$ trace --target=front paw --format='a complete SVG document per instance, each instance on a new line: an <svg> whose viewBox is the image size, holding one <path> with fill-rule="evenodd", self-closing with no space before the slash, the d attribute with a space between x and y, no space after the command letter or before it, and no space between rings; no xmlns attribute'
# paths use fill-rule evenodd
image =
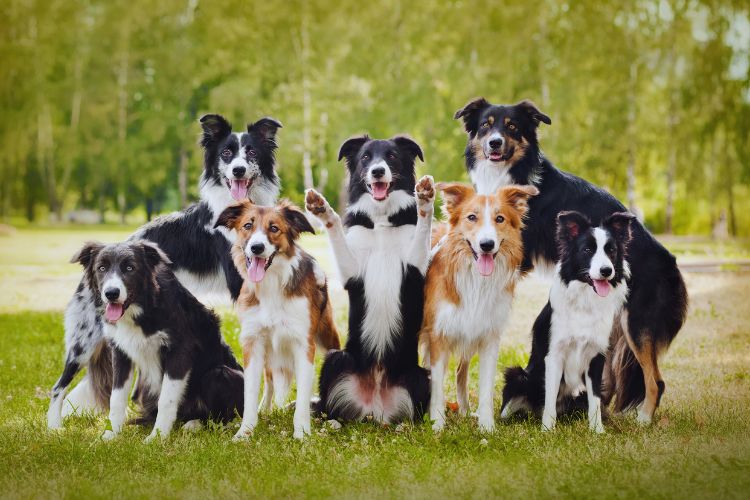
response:
<svg viewBox="0 0 750 500"><path fill-rule="evenodd" d="M156 440L158 439L156 438L161 438L161 440L166 440L166 439L168 435L167 433L163 433L158 430L154 429L144 440L143 442L146 444L150 443Z"/></svg>
<svg viewBox="0 0 750 500"><path fill-rule="evenodd" d="M110 441L114 439L117 435L114 431L110 430L105 430L101 437L102 440L106 441Z"/></svg>
<svg viewBox="0 0 750 500"><path fill-rule="evenodd" d="M554 429L556 422L556 417L545 414L542 418L542 425L541 427L542 431L551 431Z"/></svg>
<svg viewBox="0 0 750 500"><path fill-rule="evenodd" d="M306 209L322 221L327 224L331 223L334 213L324 196L313 189L308 189L306 192L305 201Z"/></svg>
<svg viewBox="0 0 750 500"><path fill-rule="evenodd" d="M232 438L232 442L242 442L248 440L252 434L253 429L252 428L241 425L240 429L237 432Z"/></svg>
<svg viewBox="0 0 750 500"><path fill-rule="evenodd" d="M479 428L480 432L486 433L490 433L494 432L495 428L495 423L493 418L484 418L480 416L478 423Z"/></svg>
<svg viewBox="0 0 750 500"><path fill-rule="evenodd" d="M424 175L417 183L415 189L415 194L420 216L425 216L432 213L435 196L435 186L433 177L429 175Z"/></svg>

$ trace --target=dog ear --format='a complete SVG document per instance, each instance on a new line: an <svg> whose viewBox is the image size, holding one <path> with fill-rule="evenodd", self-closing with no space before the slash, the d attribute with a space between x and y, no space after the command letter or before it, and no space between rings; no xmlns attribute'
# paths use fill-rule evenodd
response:
<svg viewBox="0 0 750 500"><path fill-rule="evenodd" d="M578 212L572 211L567 211L563 212L560 212L557 217L557 238L559 242L567 242L573 240L590 227L590 222L585 216Z"/></svg>
<svg viewBox="0 0 750 500"><path fill-rule="evenodd" d="M248 134L256 134L264 141L275 145L275 141L277 130L283 127L279 121L270 117L264 117L252 124L248 124L247 128Z"/></svg>
<svg viewBox="0 0 750 500"><path fill-rule="evenodd" d="M149 267L154 268L160 264L169 265L173 263L157 244L149 241L141 240L140 244L144 254L146 262Z"/></svg>
<svg viewBox="0 0 750 500"><path fill-rule="evenodd" d="M72 263L80 263L85 268L89 266L95 259L97 255L105 245L101 243L91 241L85 243L81 249L73 255L70 261Z"/></svg>
<svg viewBox="0 0 750 500"><path fill-rule="evenodd" d="M617 212L612 214L603 222L603 226L613 234L618 243L627 244L631 237L631 223L637 217L633 214L628 212Z"/></svg>
<svg viewBox="0 0 750 500"><path fill-rule="evenodd" d="M475 191L472 186L462 183L445 183L441 182L436 185L437 190L441 192L444 203L444 209L447 213L451 213L467 199L475 194Z"/></svg>
<svg viewBox="0 0 750 500"><path fill-rule="evenodd" d="M355 136L348 139L341 145L338 155L338 161L340 161L344 158L346 158L347 167L351 170L355 167L356 163L352 157L361 149L364 144L370 140L369 136L365 134L361 136Z"/></svg>
<svg viewBox="0 0 750 500"><path fill-rule="evenodd" d="M491 105L485 98L481 97L473 100L468 103L462 108L456 111L454 115L454 119L463 118L464 127L467 133L473 136L477 131L479 126L478 119L480 112Z"/></svg>
<svg viewBox="0 0 750 500"><path fill-rule="evenodd" d="M315 234L315 231L305 215L298 207L287 201L283 201L281 204L281 213L295 233L295 238L299 233L306 232Z"/></svg>
<svg viewBox="0 0 750 500"><path fill-rule="evenodd" d="M526 113L533 122L535 126L538 126L540 122L542 122L548 125L551 125L551 118L547 115L541 112L533 102L529 100L523 100L515 105Z"/></svg>
<svg viewBox="0 0 750 500"><path fill-rule="evenodd" d="M220 139L227 136L231 133L232 127L230 123L222 116L217 114L206 114L199 119L203 132L201 139L201 145L205 148L211 144L216 142Z"/></svg>
<svg viewBox="0 0 750 500"><path fill-rule="evenodd" d="M404 135L393 136L392 141L396 144L400 151L410 158L412 164L417 156L424 163L424 156L421 148L416 141L414 141L411 137Z"/></svg>
<svg viewBox="0 0 750 500"><path fill-rule="evenodd" d="M242 215L246 209L252 205L249 200L243 200L243 201L229 206L221 213L213 227L216 228L221 227L225 227L230 229L234 228L237 221Z"/></svg>
<svg viewBox="0 0 750 500"><path fill-rule="evenodd" d="M528 199L539 194L539 190L534 185L511 185L498 189L497 194L504 202L509 204L522 215L525 215L528 209Z"/></svg>

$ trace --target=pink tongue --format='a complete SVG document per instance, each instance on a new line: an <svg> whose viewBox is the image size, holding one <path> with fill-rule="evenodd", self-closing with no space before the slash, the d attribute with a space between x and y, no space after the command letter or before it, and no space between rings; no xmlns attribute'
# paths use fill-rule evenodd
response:
<svg viewBox="0 0 750 500"><path fill-rule="evenodd" d="M487 276L491 275L494 269L495 264L492 255L488 254L480 254L476 262L478 270L482 276Z"/></svg>
<svg viewBox="0 0 750 500"><path fill-rule="evenodd" d="M245 198L247 194L248 184L248 180L244 179L236 180L230 180L230 193L233 199L237 201L241 201Z"/></svg>
<svg viewBox="0 0 750 500"><path fill-rule="evenodd" d="M384 200L387 196L388 184L383 182L377 182L372 184L372 190L373 196L375 200Z"/></svg>
<svg viewBox="0 0 750 500"><path fill-rule="evenodd" d="M252 257L247 269L249 278L253 282L258 283L264 278L267 259L255 257Z"/></svg>
<svg viewBox="0 0 750 500"><path fill-rule="evenodd" d="M611 288L609 282L606 280L593 280L594 287L597 294L602 297L606 297L609 293Z"/></svg>
<svg viewBox="0 0 750 500"><path fill-rule="evenodd" d="M115 322L121 318L123 314L123 305L119 303L108 303L106 306L105 315L106 319L111 322Z"/></svg>

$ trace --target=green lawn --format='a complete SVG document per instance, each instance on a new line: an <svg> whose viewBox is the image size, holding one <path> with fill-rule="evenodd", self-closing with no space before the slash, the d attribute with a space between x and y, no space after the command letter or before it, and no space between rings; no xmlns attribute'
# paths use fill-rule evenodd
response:
<svg viewBox="0 0 750 500"><path fill-rule="evenodd" d="M63 347L62 310L79 277L77 267L66 262L84 239L118 240L128 233L107 228L48 231L23 230L0 238L0 495L7 497L202 497L206 495L275 496L373 496L546 497L551 496L746 497L750 487L750 324L750 273L686 274L692 300L688 322L661 364L668 388L654 426L640 428L630 414L612 419L604 436L591 435L582 419L562 423L553 433L540 433L538 421L501 422L495 435L481 435L471 419L454 419L443 433L435 435L427 424L382 428L373 424L347 425L335 432L321 422L313 422L314 435L301 444L291 439L292 413L280 411L262 419L251 442L236 445L229 441L239 421L226 428L215 426L195 434L177 432L165 443L142 444L147 430L130 427L113 443L98 440L106 421L100 416L70 418L61 432L46 431L47 392L61 372ZM524 361L528 347L528 333L535 314L545 301L546 285L529 278L520 286L509 331L504 341L499 368ZM238 324L229 305L218 304L227 338L237 350ZM332 263L324 238L311 236L304 242L330 272ZM344 332L347 300L335 280L332 285L337 322ZM472 367L472 401L476 402L476 368ZM708 242L702 251L712 256Z"/></svg>

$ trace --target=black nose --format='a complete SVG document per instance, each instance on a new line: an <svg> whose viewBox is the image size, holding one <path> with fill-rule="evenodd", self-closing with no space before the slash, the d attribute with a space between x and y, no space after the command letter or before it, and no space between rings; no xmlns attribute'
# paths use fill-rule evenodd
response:
<svg viewBox="0 0 750 500"><path fill-rule="evenodd" d="M383 167L378 167L371 170L371 174L373 178L378 179L384 176L385 174L385 168Z"/></svg>
<svg viewBox="0 0 750 500"><path fill-rule="evenodd" d="M489 141L489 144L492 149L497 149L501 147L503 143L503 140L498 138L499 139L493 139Z"/></svg>
<svg viewBox="0 0 750 500"><path fill-rule="evenodd" d="M264 252L265 247L263 243L254 243L256 244L252 244L250 248L252 253L256 255L258 255Z"/></svg>
<svg viewBox="0 0 750 500"><path fill-rule="evenodd" d="M232 171L234 176L238 178L244 176L246 171L246 168L242 166L236 166L238 167L234 167Z"/></svg>
<svg viewBox="0 0 750 500"><path fill-rule="evenodd" d="M106 298L111 301L116 300L119 296L121 291L117 288L110 288L104 291L104 293Z"/></svg>
<svg viewBox="0 0 750 500"><path fill-rule="evenodd" d="M612 268L608 266L604 266L600 268L600 272L601 276L605 278L609 277L612 273Z"/></svg>
<svg viewBox="0 0 750 500"><path fill-rule="evenodd" d="M487 239L480 242L480 246L481 250L485 252L489 252L493 250L495 246L495 244L493 240L492 240Z"/></svg>

